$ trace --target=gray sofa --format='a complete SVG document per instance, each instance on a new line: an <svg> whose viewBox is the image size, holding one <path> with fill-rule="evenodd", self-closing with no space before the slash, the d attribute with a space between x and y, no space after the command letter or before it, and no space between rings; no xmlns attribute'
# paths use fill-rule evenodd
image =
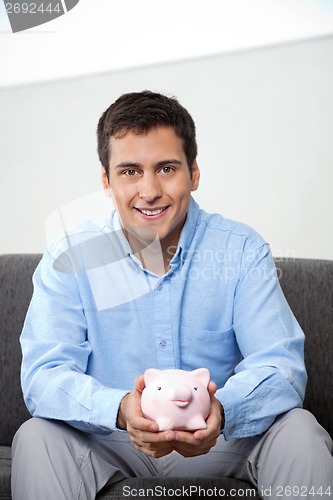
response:
<svg viewBox="0 0 333 500"><path fill-rule="evenodd" d="M276 262L282 287L289 303L306 334L305 357L309 378L304 406L313 413L324 427L333 435L333 307L332 295L333 275L333 261L308 260L304 259L281 259ZM23 402L19 379L21 356L19 337L25 315L32 292L31 276L41 256L36 254L0 255L0 375L1 393L0 416L0 500L11 499L10 486L10 473L11 469L10 448L13 436L20 425L30 417ZM202 488L206 489L207 496L224 496L228 498L256 498L250 485L234 479L222 478L218 480L206 477L182 480L161 478L132 478L107 487L98 495L97 499L124 498L136 498L146 492L149 499L172 496L181 491L193 498L205 496Z"/></svg>

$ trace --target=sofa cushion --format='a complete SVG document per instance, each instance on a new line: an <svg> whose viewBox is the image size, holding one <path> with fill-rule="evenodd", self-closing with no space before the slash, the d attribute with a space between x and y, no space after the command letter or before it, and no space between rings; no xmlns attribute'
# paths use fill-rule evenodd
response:
<svg viewBox="0 0 333 500"><path fill-rule="evenodd" d="M0 445L10 446L14 433L23 422L29 418L29 414L24 404L20 384L20 375L21 353L19 342L19 337L32 293L32 285L31 276L41 256L35 255L17 254L19 255L0 255L0 370L1 392L0 419Z"/></svg>
<svg viewBox="0 0 333 500"><path fill-rule="evenodd" d="M0 500L11 500L11 495L10 493L11 489L10 485L11 479L11 448L8 446L0 446Z"/></svg>
<svg viewBox="0 0 333 500"><path fill-rule="evenodd" d="M308 374L308 381L304 403L304 407L314 414L321 425L333 436L333 400L332 396L333 368L332 358L333 348L333 304L332 295L333 273L333 262L326 260L304 259L283 259L276 262L281 285L288 302L305 333L305 363Z"/></svg>
<svg viewBox="0 0 333 500"><path fill-rule="evenodd" d="M191 478L172 478L154 477L152 478L130 478L119 482L112 486L105 487L96 497L97 500L111 500L130 498L128 499L148 498L152 500L159 498L191 498L192 500L200 498L232 498L237 500L245 498L259 499L260 497L254 487L249 483L235 479L225 478L220 479L211 477Z"/></svg>

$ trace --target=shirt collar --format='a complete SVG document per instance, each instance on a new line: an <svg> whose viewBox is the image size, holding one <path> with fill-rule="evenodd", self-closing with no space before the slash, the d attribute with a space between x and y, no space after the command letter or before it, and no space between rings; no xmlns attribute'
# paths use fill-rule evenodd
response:
<svg viewBox="0 0 333 500"><path fill-rule="evenodd" d="M117 239L122 249L125 258L135 270L138 270L139 265L135 256L132 251L132 250L123 230L118 212L115 209L111 214L111 228L117 236Z"/></svg>
<svg viewBox="0 0 333 500"><path fill-rule="evenodd" d="M187 251L194 235L195 229L197 225L199 213L199 207L195 200L191 197L190 203L185 222L181 232L178 244L177 249L171 261L170 260L170 265L174 264L180 258L180 265L183 265L186 257Z"/></svg>

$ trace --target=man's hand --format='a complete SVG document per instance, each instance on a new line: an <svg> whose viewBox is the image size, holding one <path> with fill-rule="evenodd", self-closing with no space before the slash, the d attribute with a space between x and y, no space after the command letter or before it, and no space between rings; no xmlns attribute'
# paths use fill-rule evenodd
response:
<svg viewBox="0 0 333 500"><path fill-rule="evenodd" d="M206 429L198 430L194 432L182 431L173 431L175 435L174 441L172 443L175 450L185 457L192 457L208 453L213 446L215 445L220 433L224 426L224 413L222 405L215 396L217 388L215 383L210 382L208 388L211 399L211 408L210 413L206 421L207 425Z"/></svg>
<svg viewBox="0 0 333 500"><path fill-rule="evenodd" d="M117 426L122 429L127 429L131 439L136 449L156 458L169 454L174 448L170 441L174 438L173 431L167 431L159 432L158 425L153 421L145 418L142 413L141 406L141 395L145 386L142 374L136 379L134 389L122 399L118 413Z"/></svg>
<svg viewBox="0 0 333 500"><path fill-rule="evenodd" d="M141 395L145 386L143 376L139 376L136 380L134 388L131 392L125 396L121 402L118 415L117 426L122 429L127 429L131 439L136 449L156 458L164 456L175 450L182 455L186 457L195 456L207 453L214 446L224 424L223 409L220 403L214 396L217 388L215 383L210 382L208 388L211 398L211 408L210 413L206 421L207 428L193 432L185 431L178 431L170 430L159 432L157 423L145 418L142 413L141 408Z"/></svg>

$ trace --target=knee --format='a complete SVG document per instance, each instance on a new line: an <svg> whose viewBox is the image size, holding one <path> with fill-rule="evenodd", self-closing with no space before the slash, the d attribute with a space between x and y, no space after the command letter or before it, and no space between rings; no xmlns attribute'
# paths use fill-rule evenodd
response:
<svg viewBox="0 0 333 500"><path fill-rule="evenodd" d="M60 432L63 424L60 422L33 417L22 424L16 433L13 440L12 447L12 453L15 454L16 450L19 450L20 452L30 450L36 452L38 448L44 447L47 442L61 440L61 436L62 432Z"/></svg>
<svg viewBox="0 0 333 500"><path fill-rule="evenodd" d="M38 441L44 436L42 435L47 435L50 430L50 422L46 420L39 418L33 418L30 419L23 423L16 433L14 437L13 444L14 445L18 442L36 443Z"/></svg>
<svg viewBox="0 0 333 500"><path fill-rule="evenodd" d="M302 408L295 408L277 418L277 423L280 419L282 425L294 433L298 434L299 432L306 433L311 430L314 431L320 426L313 414L306 410Z"/></svg>
<svg viewBox="0 0 333 500"><path fill-rule="evenodd" d="M17 445L24 443L30 444L38 442L38 441L43 433L43 427L45 427L43 420L38 418L31 418L22 424L16 433L14 437L12 446L15 449Z"/></svg>
<svg viewBox="0 0 333 500"><path fill-rule="evenodd" d="M305 447L307 446L314 449L318 444L322 445L325 444L328 449L332 452L332 441L329 435L310 412L304 409L299 408L295 408L284 414L279 417L276 422L278 429L281 433L285 442L293 446L288 446L289 450L291 447L297 454L297 449L300 453L304 452Z"/></svg>

